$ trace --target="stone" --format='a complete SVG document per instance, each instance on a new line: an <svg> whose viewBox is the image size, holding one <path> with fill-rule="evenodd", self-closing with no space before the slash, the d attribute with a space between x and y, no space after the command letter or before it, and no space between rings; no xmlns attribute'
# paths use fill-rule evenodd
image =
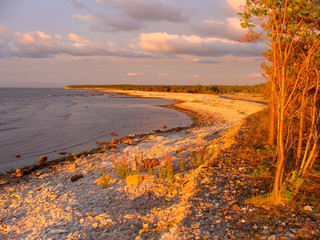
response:
<svg viewBox="0 0 320 240"><path fill-rule="evenodd" d="M131 185L136 186L140 184L142 180L142 179L141 175L131 175L127 177L126 176L126 181L127 185Z"/></svg>
<svg viewBox="0 0 320 240"><path fill-rule="evenodd" d="M92 224L93 229L94 228L97 228L99 224L96 222Z"/></svg>
<svg viewBox="0 0 320 240"><path fill-rule="evenodd" d="M23 176L23 172L19 169L16 169L16 176L18 177L22 177Z"/></svg>
<svg viewBox="0 0 320 240"><path fill-rule="evenodd" d="M66 233L69 231L65 229L54 229L49 232L52 234L61 234Z"/></svg>
<svg viewBox="0 0 320 240"><path fill-rule="evenodd" d="M116 136L118 136L118 133L113 132L112 134L111 132L111 135Z"/></svg>
<svg viewBox="0 0 320 240"><path fill-rule="evenodd" d="M166 129L168 127L165 125L163 125L162 128Z"/></svg>
<svg viewBox="0 0 320 240"><path fill-rule="evenodd" d="M47 161L47 157L48 156L44 155L40 157L39 158L39 162L46 162Z"/></svg>
<svg viewBox="0 0 320 240"><path fill-rule="evenodd" d="M16 154L16 157L19 158L22 156L20 154Z"/></svg>
<svg viewBox="0 0 320 240"><path fill-rule="evenodd" d="M82 178L83 178L83 174L76 174L72 176L71 177L71 182L77 181L78 180Z"/></svg>
<svg viewBox="0 0 320 240"><path fill-rule="evenodd" d="M307 205L303 208L305 212L306 211L310 211L311 213L312 209L309 205Z"/></svg>
<svg viewBox="0 0 320 240"><path fill-rule="evenodd" d="M232 208L233 211L239 211L241 208L236 204L234 204Z"/></svg>

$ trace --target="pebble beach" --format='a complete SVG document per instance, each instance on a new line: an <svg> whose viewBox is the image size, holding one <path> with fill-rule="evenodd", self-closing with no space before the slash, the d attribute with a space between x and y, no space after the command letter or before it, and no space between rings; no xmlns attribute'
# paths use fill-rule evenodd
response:
<svg viewBox="0 0 320 240"><path fill-rule="evenodd" d="M258 97L241 95L220 96L216 95L127 91L126 94L143 97L162 98L178 101L173 107L193 116L197 124L188 129L182 128L168 130L162 125L155 132L141 136L128 136L125 141L115 139L113 143L107 143L98 151L72 155L66 160L52 164L17 178L15 172L0 178L0 239L169 239L236 239L245 237L251 231L265 232L262 239L294 239L296 234L292 229L277 233L267 224L260 225L249 219L257 209L244 204L244 194L250 191L259 191L252 186L252 181L248 176L252 169L243 161L235 165L219 164L219 154L232 145L245 117L263 109L267 104ZM122 179L119 175L115 166L120 166L124 162L131 166L132 176ZM159 169L165 169L168 161L171 165L172 176L163 174ZM152 169L140 165L144 162L157 162ZM283 224L280 219L279 225Z"/></svg>

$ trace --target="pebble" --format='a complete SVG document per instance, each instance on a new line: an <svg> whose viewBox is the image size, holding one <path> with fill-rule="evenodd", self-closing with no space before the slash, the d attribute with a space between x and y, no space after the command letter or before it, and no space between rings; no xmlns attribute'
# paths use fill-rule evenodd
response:
<svg viewBox="0 0 320 240"><path fill-rule="evenodd" d="M82 178L83 178L83 174L76 174L72 176L71 175L70 181L71 179L71 182L77 181L78 180Z"/></svg>
<svg viewBox="0 0 320 240"><path fill-rule="evenodd" d="M308 204L306 207L305 205L304 209L303 207L304 211L310 211L311 213L312 209Z"/></svg>
<svg viewBox="0 0 320 240"><path fill-rule="evenodd" d="M69 231L65 229L54 229L49 232L52 234L61 234L66 233Z"/></svg>

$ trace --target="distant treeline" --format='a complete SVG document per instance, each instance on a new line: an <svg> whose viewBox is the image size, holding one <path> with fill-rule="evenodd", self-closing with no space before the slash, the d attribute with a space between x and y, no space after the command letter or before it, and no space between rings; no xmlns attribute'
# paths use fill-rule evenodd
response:
<svg viewBox="0 0 320 240"><path fill-rule="evenodd" d="M207 86L199 85L72 85L65 87L72 89L106 89L127 90L149 91L160 92L164 92L187 93L197 93L212 94L235 93L264 93L266 88L266 84L264 83L254 85L237 86L221 85L211 85Z"/></svg>

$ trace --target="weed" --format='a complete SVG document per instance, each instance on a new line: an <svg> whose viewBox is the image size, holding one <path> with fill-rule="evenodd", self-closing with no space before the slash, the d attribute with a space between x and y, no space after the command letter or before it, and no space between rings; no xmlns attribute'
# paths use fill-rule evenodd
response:
<svg viewBox="0 0 320 240"><path fill-rule="evenodd" d="M181 152L180 157L180 170L181 172L185 171L186 168L185 163L183 158L183 154Z"/></svg>
<svg viewBox="0 0 320 240"><path fill-rule="evenodd" d="M283 194L285 199L288 201L292 200L295 197L304 181L303 179L298 177L298 172L296 171L292 171L292 172L288 174L286 179L283 185L281 190Z"/></svg>
<svg viewBox="0 0 320 240"><path fill-rule="evenodd" d="M110 182L112 177L109 175L103 174L105 175L103 175L94 182L99 185L102 188L106 188L110 186Z"/></svg>
<svg viewBox="0 0 320 240"><path fill-rule="evenodd" d="M270 167L266 165L259 165L251 175L253 177L270 177L271 175L270 171Z"/></svg>
<svg viewBox="0 0 320 240"><path fill-rule="evenodd" d="M123 156L123 160L119 162L116 162L114 157L114 167L118 176L125 180L127 176L132 175L132 169L130 165L127 160L127 153L124 153Z"/></svg>

